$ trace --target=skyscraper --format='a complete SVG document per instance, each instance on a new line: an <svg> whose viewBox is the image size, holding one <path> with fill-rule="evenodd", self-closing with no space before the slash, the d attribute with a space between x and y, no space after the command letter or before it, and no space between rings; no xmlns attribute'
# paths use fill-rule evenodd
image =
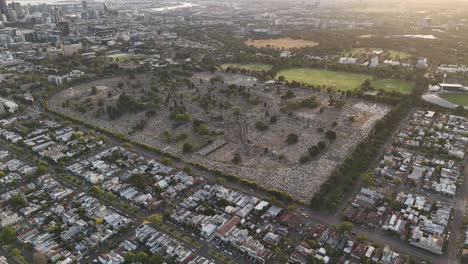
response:
<svg viewBox="0 0 468 264"><path fill-rule="evenodd" d="M0 13L5 15L7 18L8 19L9 19L8 8L6 1L7 0L0 0Z"/></svg>
<svg viewBox="0 0 468 264"><path fill-rule="evenodd" d="M58 23L58 27L60 28L62 35L63 36L68 36L70 33L70 27L68 22L63 22L63 21Z"/></svg>
<svg viewBox="0 0 468 264"><path fill-rule="evenodd" d="M83 0L82 3L82 8L85 12L86 11L88 10L87 1Z"/></svg>

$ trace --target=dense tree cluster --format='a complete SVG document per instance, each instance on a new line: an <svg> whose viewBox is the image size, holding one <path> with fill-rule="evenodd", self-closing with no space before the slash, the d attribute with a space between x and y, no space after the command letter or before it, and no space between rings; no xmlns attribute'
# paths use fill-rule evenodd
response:
<svg viewBox="0 0 468 264"><path fill-rule="evenodd" d="M398 126L402 118L406 116L411 106L409 102L402 102L391 110L385 117L377 122L373 131L366 140L358 144L353 154L348 157L344 162L330 177L321 187L319 192L315 195L311 201L311 206L316 209L323 209L332 210L336 208L341 199L344 194L352 189L356 180L359 178L362 173L366 171L369 166L370 161L373 161L379 154L380 148L392 134L392 133Z"/></svg>
<svg viewBox="0 0 468 264"><path fill-rule="evenodd" d="M136 113L147 109L147 106L143 103L142 103L135 99L123 93L119 97L117 102L115 106L108 106L107 108L107 112L109 116L110 119L117 119L127 113Z"/></svg>
<svg viewBox="0 0 468 264"><path fill-rule="evenodd" d="M289 111L296 110L302 108L308 108L312 109L316 108L319 104L319 103L315 95L313 95L305 99L297 101L293 101L289 102L281 108L285 111Z"/></svg>

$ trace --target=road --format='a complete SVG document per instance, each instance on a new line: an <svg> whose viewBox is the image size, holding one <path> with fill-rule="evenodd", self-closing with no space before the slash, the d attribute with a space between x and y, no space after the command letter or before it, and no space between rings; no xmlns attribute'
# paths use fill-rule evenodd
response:
<svg viewBox="0 0 468 264"><path fill-rule="evenodd" d="M466 214L466 210L468 195L468 157L465 157L464 167L462 171L463 182L459 187L456 197L456 204L454 208L455 212L454 214L454 218L449 230L450 232L449 242L447 251L448 253L448 260L447 264L454 264L459 263L460 259L458 255L458 251L457 242L458 239L463 239L463 234L462 230L463 224L463 220Z"/></svg>

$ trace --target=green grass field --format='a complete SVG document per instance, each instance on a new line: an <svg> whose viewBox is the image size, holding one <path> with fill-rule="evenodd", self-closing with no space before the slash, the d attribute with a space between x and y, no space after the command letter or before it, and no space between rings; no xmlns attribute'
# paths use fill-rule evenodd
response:
<svg viewBox="0 0 468 264"><path fill-rule="evenodd" d="M468 94L466 93L443 93L438 95L440 96L440 97L448 101L458 105L464 106L468 106Z"/></svg>
<svg viewBox="0 0 468 264"><path fill-rule="evenodd" d="M272 67L272 65L266 64L247 64L229 63L225 63L227 64L222 64L221 67L222 69L226 69L230 67L232 68L236 68L243 69L251 71L269 71Z"/></svg>
<svg viewBox="0 0 468 264"><path fill-rule="evenodd" d="M286 80L302 82L315 85L320 85L333 86L340 90L352 90L359 89L362 83L367 79L372 80L373 76L372 75L352 73L332 71L327 70L304 68L294 68L283 70L277 73L276 79L280 76L284 76ZM386 79L374 81L372 83L376 89L383 89L386 91L395 91L403 93L410 93L412 89L412 84L401 80Z"/></svg>
<svg viewBox="0 0 468 264"><path fill-rule="evenodd" d="M377 80L372 82L372 84L376 90L383 89L388 92L392 91L399 92L403 94L408 94L412 91L413 85L412 83L403 80L391 79L384 79L380 80Z"/></svg>

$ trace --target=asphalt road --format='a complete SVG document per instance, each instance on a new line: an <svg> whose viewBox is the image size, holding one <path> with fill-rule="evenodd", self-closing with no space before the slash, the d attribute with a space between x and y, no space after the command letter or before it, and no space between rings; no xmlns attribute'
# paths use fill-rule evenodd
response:
<svg viewBox="0 0 468 264"><path fill-rule="evenodd" d="M456 196L456 204L454 208L455 212L453 221L450 228L450 235L448 249L447 248L448 255L448 259L447 264L454 264L459 263L460 259L458 255L457 240L459 239L463 239L464 232L461 230L463 226L463 220L466 214L466 209L468 197L468 156L465 159L464 167L462 172L463 182L460 186Z"/></svg>

